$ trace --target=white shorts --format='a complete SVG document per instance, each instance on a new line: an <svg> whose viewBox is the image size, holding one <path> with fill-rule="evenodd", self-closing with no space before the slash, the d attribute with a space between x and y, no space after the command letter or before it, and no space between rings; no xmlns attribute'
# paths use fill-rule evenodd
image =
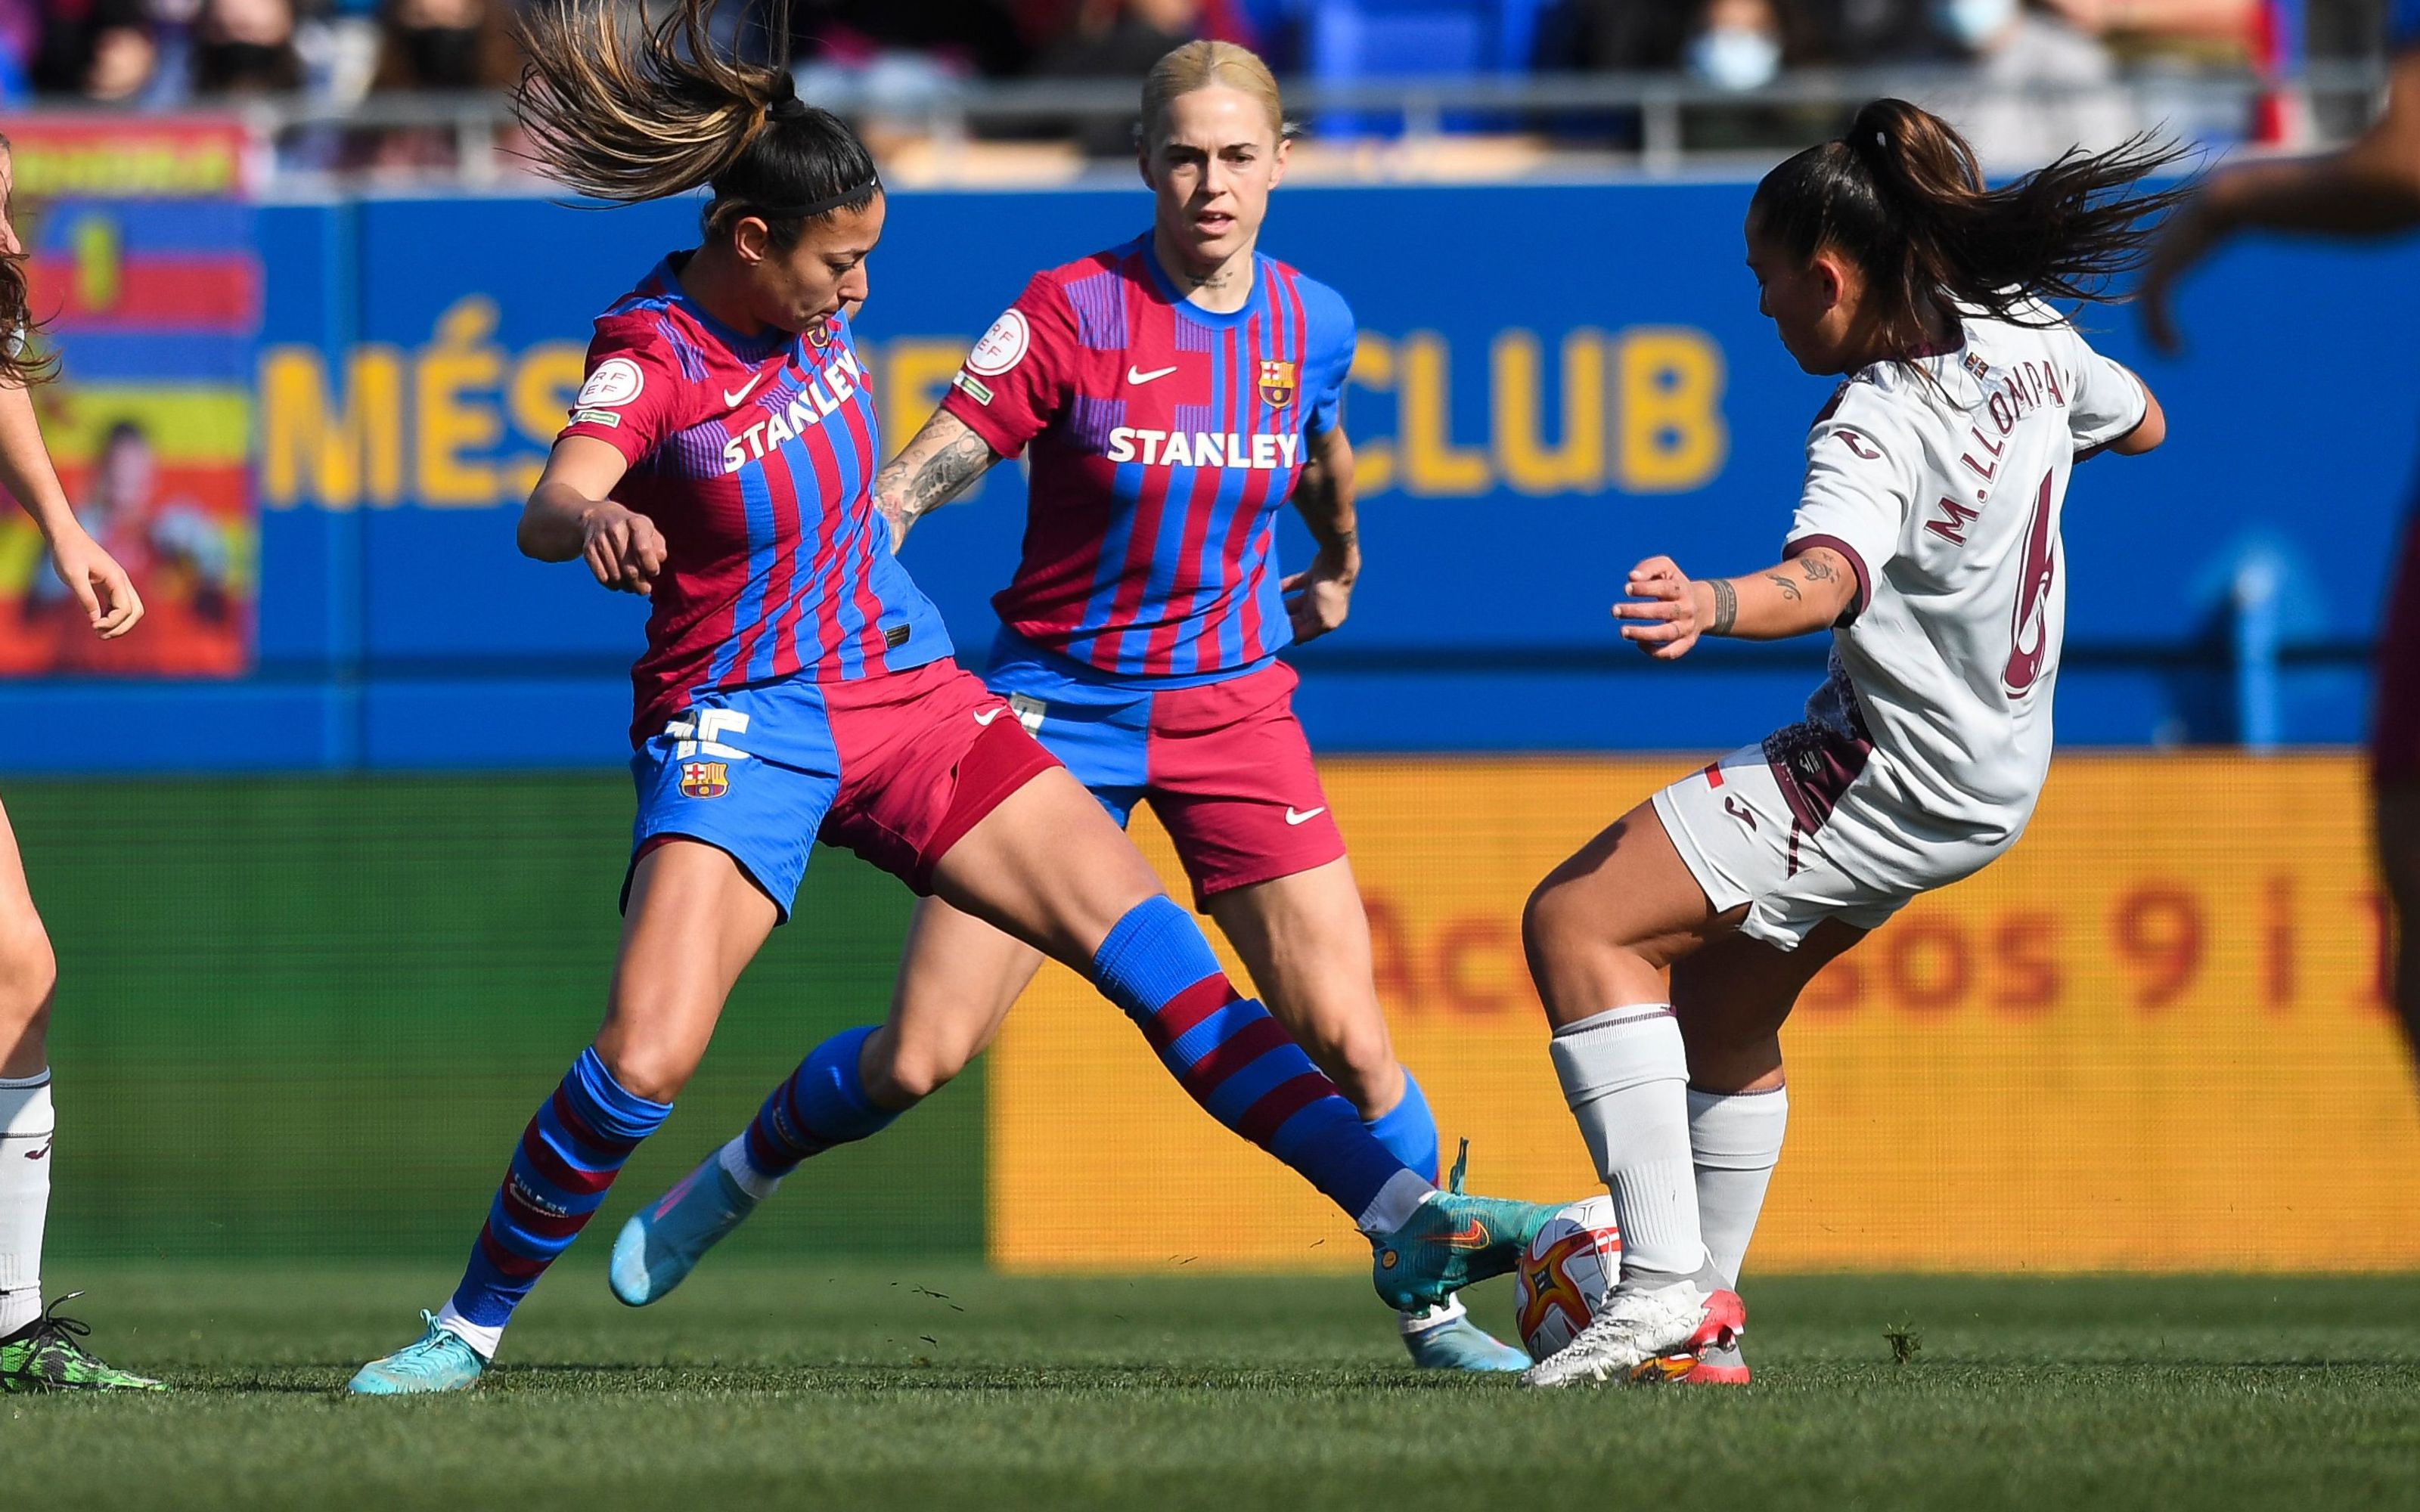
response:
<svg viewBox="0 0 2420 1512"><path fill-rule="evenodd" d="M1817 924L1831 918L1864 931L1881 926L1917 894L1915 890L1880 888L1850 877L1829 862L1821 849L1820 834L1802 830L1761 745L1745 747L1652 795L1653 806L1674 845L1718 914L1746 905L1740 931L1786 951L1795 949Z"/></svg>

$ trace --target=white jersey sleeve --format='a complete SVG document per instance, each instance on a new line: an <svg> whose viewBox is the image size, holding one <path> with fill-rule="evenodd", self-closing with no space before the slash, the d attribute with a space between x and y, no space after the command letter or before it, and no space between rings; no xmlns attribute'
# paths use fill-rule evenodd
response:
<svg viewBox="0 0 2420 1512"><path fill-rule="evenodd" d="M1856 379L1844 383L1809 432L1802 494L1783 552L1786 561L1817 545L1831 548L1848 558L1857 579L1857 594L1847 618L1853 619L1870 604L1876 576L1897 553L1918 490L1921 444L1869 382Z"/></svg>
<svg viewBox="0 0 2420 1512"><path fill-rule="evenodd" d="M2149 394L2139 379L2122 365L2092 350L2071 327L2062 327L2058 332L2071 366L2073 393L2070 395L2069 426L2079 455L2124 438L2144 422L2149 409Z"/></svg>

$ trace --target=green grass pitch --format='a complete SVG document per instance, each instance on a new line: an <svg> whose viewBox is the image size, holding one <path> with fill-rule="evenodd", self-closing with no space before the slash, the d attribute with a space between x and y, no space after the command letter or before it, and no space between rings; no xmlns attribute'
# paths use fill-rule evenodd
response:
<svg viewBox="0 0 2420 1512"><path fill-rule="evenodd" d="M1368 1294L1348 1279L1011 1279L952 1261L881 1267L744 1263L711 1269L658 1309L620 1309L585 1257L560 1267L523 1312L500 1367L467 1398L349 1402L335 1391L357 1361L403 1341L449 1275L442 1267L108 1265L82 1269L98 1345L179 1385L168 1398L0 1396L0 1459L12 1501L49 1507L741 1507L1390 1509L1412 1507L2055 1508L2407 1507L2420 1504L2420 1280L1776 1278L1753 1292L1754 1389L1525 1393L1511 1382L1414 1375ZM1477 1303L1490 1320L1507 1306L1497 1282ZM1901 1364L1890 1332L1919 1346Z"/></svg>

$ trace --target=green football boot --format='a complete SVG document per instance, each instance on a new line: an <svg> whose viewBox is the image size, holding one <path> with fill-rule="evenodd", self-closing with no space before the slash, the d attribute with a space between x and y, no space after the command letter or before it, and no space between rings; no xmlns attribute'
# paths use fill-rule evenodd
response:
<svg viewBox="0 0 2420 1512"><path fill-rule="evenodd" d="M84 1293L74 1292L54 1301L39 1319L0 1339L0 1393L88 1390L165 1391L170 1389L161 1381L115 1368L92 1354L80 1341L91 1332L86 1323L58 1315L57 1307Z"/></svg>
<svg viewBox="0 0 2420 1512"><path fill-rule="evenodd" d="M1466 1195L1461 1189L1468 1159L1466 1140L1445 1188L1427 1196L1400 1229L1371 1237L1373 1252L1373 1286L1386 1304L1400 1312L1414 1312L1440 1304L1462 1288L1513 1270L1528 1244L1558 1209L1556 1205Z"/></svg>

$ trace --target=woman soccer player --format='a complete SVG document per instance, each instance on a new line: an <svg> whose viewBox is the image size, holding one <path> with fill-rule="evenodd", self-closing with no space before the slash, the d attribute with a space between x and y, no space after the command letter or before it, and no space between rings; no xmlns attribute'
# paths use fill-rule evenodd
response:
<svg viewBox="0 0 2420 1512"><path fill-rule="evenodd" d="M1142 797L1161 815L1199 898L1236 947L1271 1010L1404 1165L1435 1179L1438 1135L1419 1086L1396 1060L1374 991L1368 921L1290 696L1297 679L1275 653L1341 625L1357 572L1352 455L1339 409L1355 343L1354 318L1337 293L1255 250L1270 191L1282 179L1288 146L1278 86L1262 60L1238 45L1202 40L1160 58L1143 84L1140 169L1156 200L1153 229L1126 243L1039 274L979 343L935 415L876 479L876 499L898 536L1001 460L1032 448L1029 521L1019 572L994 602L1006 627L995 646L987 683L1121 825ZM808 1057L816 1075L840 1079L887 1120L949 1081L986 1046L1042 962L1039 950L937 896L920 905L889 1021L844 1032ZM634 1306L662 1297L798 1164L796 1149L765 1136L784 1109L777 1095L751 1133L732 1139L675 1204L653 1204L628 1221L616 1247L613 1286ZM1453 1303L1400 1319L1407 1348L1421 1365L1519 1370L1528 1357L1490 1338ZM1271 569L1276 515L1290 498L1321 548L1308 570L1280 582Z"/></svg>
<svg viewBox="0 0 2420 1512"><path fill-rule="evenodd" d="M1675 782L1606 830L1543 881L1527 906L1524 943L1552 1026L1554 1068L1616 1207L1624 1247L1615 1301L1570 1345L1524 1378L1541 1387L1630 1376L1745 1381L1737 1274L1782 1138L1787 1104L1777 1031L1813 975L1917 895L1969 875L2007 849L2024 829L2048 770L2064 601L2058 519L2073 463L2101 450L2140 455L2164 439L2163 411L2135 376L2094 352L2044 299L2094 299L2103 277L2133 263L2149 233L2137 218L2174 196L2121 193L2177 154L2138 141L2100 155L2071 154L2005 189L1985 190L1967 145L1945 122L1901 100L1865 106L1846 137L1801 152L1762 179L1745 222L1748 263L1783 345L1807 372L1846 376L1810 432L1803 495L1778 564L1736 578L1692 580L1669 558L1651 557L1631 571L1622 635L1660 660L1678 659L1707 635L1765 640L1831 630L1831 671L1804 719Z"/></svg>
<svg viewBox="0 0 2420 1512"><path fill-rule="evenodd" d="M159 1389L159 1382L112 1368L84 1349L85 1324L44 1309L40 1282L41 1249L48 1206L54 1129L45 1037L55 980L55 959L30 892L12 832L0 810L0 1392L76 1389ZM141 620L144 609L127 573L83 528L63 493L39 428L29 387L53 376L55 363L31 354L26 344L33 327L22 250L7 210L14 175L8 143L0 137L0 484L32 517L44 535L54 572L83 608L91 629L104 640L122 637Z"/></svg>
<svg viewBox="0 0 2420 1512"><path fill-rule="evenodd" d="M2165 224L2144 277L2143 310L2153 344L2173 354L2180 345L2167 302L2176 279L2241 231L2263 229L2365 239L2420 229L2420 0L2391 0L2386 48L2393 61L2384 110L2366 131L2340 151L2310 159L2250 162L2215 175ZM2420 506L2407 514L2399 557L2390 583L2376 668L2370 744L2374 831L2383 879L2397 917L2392 997L2410 1052L2420 1060Z"/></svg>
<svg viewBox="0 0 2420 1512"><path fill-rule="evenodd" d="M420 1340L361 1369L351 1389L376 1395L458 1390L476 1382L517 1304L594 1213L631 1149L659 1125L702 1056L729 988L789 906L814 841L848 845L915 887L1081 971L1135 1019L1171 1071L1212 1114L1302 1172L1373 1237L1380 1294L1399 1305L1436 1303L1467 1280L1509 1267L1543 1209L1443 1194L1389 1152L1264 1008L1233 992L1191 918L1164 895L1139 852L998 696L955 666L939 617L897 563L871 498L876 427L847 312L861 304L886 205L871 157L844 122L796 99L786 71L725 57L709 32L711 0L691 0L634 39L622 34L613 0L529 11L522 39L533 71L517 102L542 160L577 189L631 201L711 186L703 246L670 256L597 322L586 380L520 524L522 549L546 561L583 560L601 584L651 596L648 647L634 667L637 814L623 936L603 1028L524 1132L458 1288ZM812 1056L751 1133L772 1159L793 1161L888 1122L846 1058ZM1476 1222L1484 1235L1472 1252L1455 1245Z"/></svg>

